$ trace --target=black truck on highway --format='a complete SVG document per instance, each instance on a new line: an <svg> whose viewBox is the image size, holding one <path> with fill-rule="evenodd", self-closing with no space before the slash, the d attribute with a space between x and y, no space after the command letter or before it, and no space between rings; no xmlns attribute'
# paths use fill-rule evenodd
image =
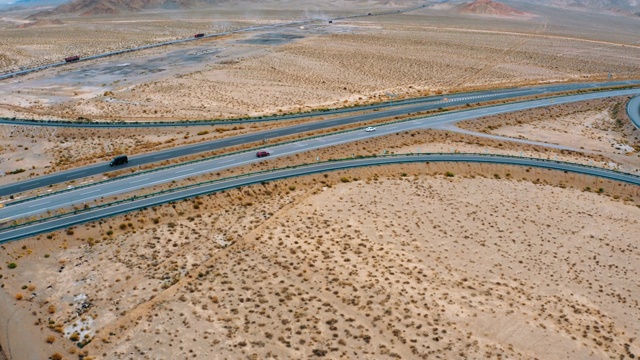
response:
<svg viewBox="0 0 640 360"><path fill-rule="evenodd" d="M125 155L120 155L116 157L110 162L110 165L111 167L128 163L128 157Z"/></svg>

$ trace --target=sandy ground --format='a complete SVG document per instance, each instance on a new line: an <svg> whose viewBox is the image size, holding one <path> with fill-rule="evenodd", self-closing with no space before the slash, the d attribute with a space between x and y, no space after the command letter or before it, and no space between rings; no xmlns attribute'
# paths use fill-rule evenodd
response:
<svg viewBox="0 0 640 360"><path fill-rule="evenodd" d="M251 187L156 208L3 246L2 262L16 262L17 269L2 268L4 292L13 297L23 293L25 300L13 301L25 318L25 326L45 351L84 352L99 358L129 359L174 358L302 358L315 357L371 359L387 356L409 358L564 358L599 359L640 353L635 337L638 332L638 249L631 235L638 226L639 207L603 195L522 181L461 177L462 169L447 165L454 177L420 175L425 167L389 167L333 174ZM94 340L80 351L69 339L76 331L77 341ZM49 335L55 338L53 349L45 341ZM36 287L31 296L28 285Z"/></svg>
<svg viewBox="0 0 640 360"><path fill-rule="evenodd" d="M480 119L476 121L468 121L458 124L460 128L504 136L545 142L567 146L583 151L589 154L600 154L606 156L613 167L628 172L638 172L640 165L640 131L630 121L625 112L627 97L611 99L605 99L575 104L568 107L558 106L524 112L515 113Z"/></svg>

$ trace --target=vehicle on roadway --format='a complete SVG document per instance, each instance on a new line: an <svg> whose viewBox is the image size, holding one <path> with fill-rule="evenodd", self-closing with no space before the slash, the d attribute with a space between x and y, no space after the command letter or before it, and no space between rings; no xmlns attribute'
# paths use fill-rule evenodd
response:
<svg viewBox="0 0 640 360"><path fill-rule="evenodd" d="M76 55L74 56L72 56L64 58L65 62L72 62L80 60L80 57Z"/></svg>
<svg viewBox="0 0 640 360"><path fill-rule="evenodd" d="M376 130L376 128L374 127L368 127L364 130L367 132L372 132Z"/></svg>
<svg viewBox="0 0 640 360"><path fill-rule="evenodd" d="M196 35L195 33L194 38L199 38L204 37L205 34L203 33L199 33L197 34Z"/></svg>
<svg viewBox="0 0 640 360"><path fill-rule="evenodd" d="M258 158L263 157L269 156L271 154L267 151L258 151L256 154L256 155Z"/></svg>
<svg viewBox="0 0 640 360"><path fill-rule="evenodd" d="M125 155L118 155L120 156L116 156L110 163L110 165L111 167L128 163L128 157Z"/></svg>

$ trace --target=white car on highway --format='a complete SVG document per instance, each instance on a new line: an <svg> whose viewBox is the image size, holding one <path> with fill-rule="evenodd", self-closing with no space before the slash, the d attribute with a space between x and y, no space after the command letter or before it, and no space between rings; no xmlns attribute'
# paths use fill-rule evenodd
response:
<svg viewBox="0 0 640 360"><path fill-rule="evenodd" d="M364 130L367 132L372 132L376 130L376 128L374 127L368 127Z"/></svg>

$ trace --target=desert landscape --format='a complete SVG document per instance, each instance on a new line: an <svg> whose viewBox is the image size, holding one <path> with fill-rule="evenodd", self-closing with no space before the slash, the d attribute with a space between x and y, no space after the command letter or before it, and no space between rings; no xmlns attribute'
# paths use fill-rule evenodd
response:
<svg viewBox="0 0 640 360"><path fill-rule="evenodd" d="M640 189L635 185L571 173L518 166L435 162L342 170L242 187L128 213L0 245L0 359L407 359L632 359L640 355L639 248ZM83 57L157 42L247 28L255 29L56 67L0 81L0 117L95 122L229 119L345 107L465 91L572 82L640 79L640 19L629 2L499 2L275 1L226 2L153 0L134 2L80 0L62 5L46 0L38 7L0 7L0 74L51 63L72 55ZM579 102L474 119L440 128L406 131L261 161L94 201L93 206L186 185L257 171L357 156L438 152L485 153L558 160L640 174L640 132L625 111L629 96ZM116 154L139 155L184 145L339 117L339 115L241 124L122 129L0 125L0 186L66 170L109 161ZM168 165L348 129L362 129L361 124L232 147L61 183L0 199L1 203ZM380 118L375 126L398 118Z"/></svg>
<svg viewBox="0 0 640 360"><path fill-rule="evenodd" d="M6 82L0 90L0 115L10 117L55 119L130 120L172 120L224 118L346 106L384 100L485 87L498 87L555 82L607 79L610 73L614 78L638 78L640 44L636 41L640 26L638 20L621 17L615 18L614 28L584 30L582 26L586 16L594 23L610 24L610 16L591 14L578 18L571 12L536 10L542 15L533 17L476 16L458 13L454 10L426 7L402 14L328 21L318 20L301 28L297 25L233 35L143 51L36 73ZM87 29L92 20L83 17L75 29L91 36L87 46L74 40L75 49L65 49L58 45L70 31L68 24L46 28L47 40L39 38L40 27L7 30L7 48L15 49L25 36L63 50L54 55L59 60L70 55L90 55L101 49L110 50L169 39L155 35L167 29L162 13L135 14L135 31L152 37L129 44L111 41L123 36L134 40L120 23L114 25L124 32L118 36L109 32L110 26ZM245 12L233 8L224 10L225 19L244 19L245 23L216 25L215 21L205 24L191 12L176 13L186 19L175 23L188 29L171 32L174 38L189 36L193 33L276 23L272 10L253 13L253 17L245 17ZM337 7L346 11L340 14L327 12L325 8L309 10L298 16L313 19L352 14L363 8L358 3L338 2ZM30 55L30 60L21 63L14 51L9 53L14 62L31 66L55 60ZM295 14L283 14L285 20L295 19ZM390 9L377 5L373 10ZM29 46L21 45L29 53Z"/></svg>
<svg viewBox="0 0 640 360"><path fill-rule="evenodd" d="M8 326L21 328L29 339L41 339L43 356L58 352L68 358L85 353L96 358L287 358L326 357L333 358L428 357L605 358L639 353L637 342L637 245L630 235L638 225L639 207L604 195L510 179L425 175L423 166L366 170L246 188L154 209L3 246L3 261L17 264L15 269L2 271L7 302L16 312ZM92 342L81 349L73 344Z"/></svg>

